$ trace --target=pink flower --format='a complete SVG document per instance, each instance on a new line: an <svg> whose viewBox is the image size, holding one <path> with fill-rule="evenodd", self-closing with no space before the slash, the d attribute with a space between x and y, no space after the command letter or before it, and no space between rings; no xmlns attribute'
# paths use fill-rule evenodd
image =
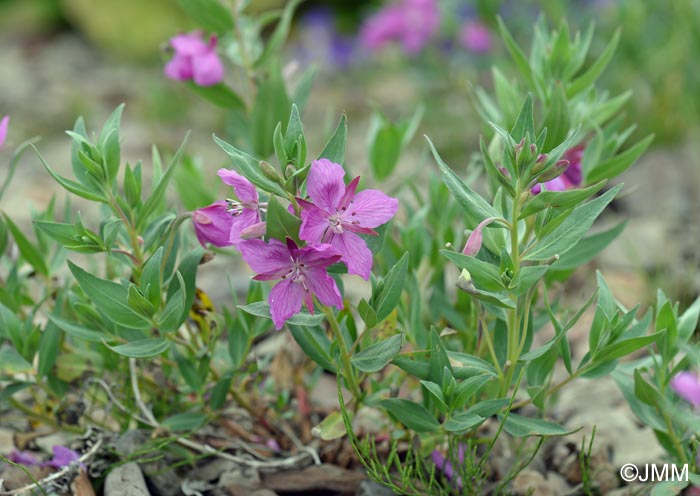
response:
<svg viewBox="0 0 700 496"><path fill-rule="evenodd" d="M54 456L50 461L45 463L44 465L59 469L67 466L74 462L78 461L80 457L78 453L64 446L58 445L52 448Z"/></svg>
<svg viewBox="0 0 700 496"><path fill-rule="evenodd" d="M259 239L245 240L239 245L243 258L256 274L255 280L282 280L270 291L269 302L273 322L277 330L282 328L286 320L300 311L303 303L312 315L314 311L314 294L323 305L336 307L342 309L343 305L342 298L334 280L327 273L326 268L339 261L341 257L330 244L321 244L299 248L293 240L287 238L286 244L273 238L267 243Z"/></svg>
<svg viewBox="0 0 700 496"><path fill-rule="evenodd" d="M0 121L0 148L1 150L6 139L9 122L10 117L6 115Z"/></svg>
<svg viewBox="0 0 700 496"><path fill-rule="evenodd" d="M217 37L211 36L208 43L205 42L200 31L196 31L186 34L180 34L170 39L170 44L174 51L173 57L166 65L164 71L168 78L179 81L193 80L198 86L210 86L220 83L224 76L224 67L216 51Z"/></svg>
<svg viewBox="0 0 700 496"><path fill-rule="evenodd" d="M8 458L14 463L26 466L30 466L39 465L40 462L37 459L31 452L27 451L19 451L15 449L10 454Z"/></svg>
<svg viewBox="0 0 700 496"><path fill-rule="evenodd" d="M685 372L681 372L671 379L670 384L671 388L680 396L693 405L694 409L700 409L700 378L694 373L686 371Z"/></svg>
<svg viewBox="0 0 700 496"><path fill-rule="evenodd" d="M563 156L561 163L565 165L565 162L568 162L568 166L564 172L559 176L551 180L544 182L547 191L563 191L575 188L581 185L582 181L582 160L585 146L581 144L566 151ZM537 184L531 188L531 193L535 195L540 193L542 189L541 184Z"/></svg>
<svg viewBox="0 0 700 496"><path fill-rule="evenodd" d="M313 203L299 199L302 206L300 238L310 243L330 243L342 256L342 261L347 265L349 274L357 274L368 280L372 265L372 253L363 239L358 234L377 234L373 229L389 221L397 211L399 201L377 190L366 190L356 193L359 176L354 179L346 186L344 182L345 171L341 166L326 159L313 161L307 180L307 192Z"/></svg>
<svg viewBox="0 0 700 496"><path fill-rule="evenodd" d="M459 35L459 41L462 47L471 52L477 54L481 54L489 52L491 50L492 44L491 35L489 29L483 24L477 21L469 21L463 25Z"/></svg>
<svg viewBox="0 0 700 496"><path fill-rule="evenodd" d="M192 215L192 220L197 238L203 247L208 243L218 247L230 246L234 244L231 240L231 234L234 218L229 211L229 204L225 201L221 200L203 208L195 210Z"/></svg>
<svg viewBox="0 0 700 496"><path fill-rule="evenodd" d="M412 54L419 53L431 38L433 38L440 26L440 14L436 0L402 0L397 3L388 6L378 12L364 23L360 32L360 38L363 44L374 51L379 50L392 41L400 42L405 52Z"/></svg>
<svg viewBox="0 0 700 496"><path fill-rule="evenodd" d="M473 230L468 239L462 252L464 254L473 257L477 255L482 245L483 237L483 229L491 223L497 219L493 217L491 217L484 220Z"/></svg>
<svg viewBox="0 0 700 496"><path fill-rule="evenodd" d="M431 458L437 469L442 471L448 481L453 482L460 490L462 487L462 478L456 473L452 463L447 458L440 450L436 449L431 452ZM465 455L465 445L459 442L457 456L459 463L464 463Z"/></svg>
<svg viewBox="0 0 700 496"><path fill-rule="evenodd" d="M228 211L232 217L230 228L230 238L231 244L237 245L242 241L241 232L261 222L260 212L261 206L256 188L249 180L232 170L221 168L217 173L224 183L234 188L234 192L237 199L227 199L228 207Z"/></svg>

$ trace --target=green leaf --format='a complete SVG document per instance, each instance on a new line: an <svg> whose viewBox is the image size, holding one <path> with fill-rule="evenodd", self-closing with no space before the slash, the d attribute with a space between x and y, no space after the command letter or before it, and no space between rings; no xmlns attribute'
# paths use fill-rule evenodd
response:
<svg viewBox="0 0 700 496"><path fill-rule="evenodd" d="M376 311L369 304L365 299L361 299L358 305L357 309L360 316L366 325L367 329L373 328L378 322Z"/></svg>
<svg viewBox="0 0 700 496"><path fill-rule="evenodd" d="M354 367L363 372L376 372L384 368L401 350L403 338L401 334L397 334L388 338L373 344L360 352L353 355L351 361Z"/></svg>
<svg viewBox="0 0 700 496"><path fill-rule="evenodd" d="M371 303L376 312L378 322L383 321L393 310L397 305L401 296L403 289L408 266L409 255L407 251L389 271L386 276L376 288L377 295L373 294Z"/></svg>
<svg viewBox="0 0 700 496"><path fill-rule="evenodd" d="M322 420L312 431L314 434L318 433L318 436L323 440L328 441L344 437L346 433L345 425L340 411L333 411Z"/></svg>
<svg viewBox="0 0 700 496"><path fill-rule="evenodd" d="M499 15L498 19L499 29L503 40L509 53L515 62L516 66L532 89L536 88L536 85L532 70L528 61L525 55L510 34L503 21Z"/></svg>
<svg viewBox="0 0 700 496"><path fill-rule="evenodd" d="M286 323L298 326L308 327L317 326L322 323L325 317L321 314L312 315L304 310L293 316L286 321ZM268 319L271 319L270 308L268 302L257 302L237 307L241 310L251 315Z"/></svg>
<svg viewBox="0 0 700 496"><path fill-rule="evenodd" d="M99 330L92 328L88 328L66 320L53 314L49 314L48 317L55 325L69 335L81 340L91 342L101 342L114 339L114 337Z"/></svg>
<svg viewBox="0 0 700 496"><path fill-rule="evenodd" d="M176 275L179 286L173 293L168 295L167 302L162 312L155 317L160 331L165 333L177 330L186 318L192 303L188 304L187 298L188 293L184 279L179 270ZM192 295L194 296L194 287L192 287Z"/></svg>
<svg viewBox="0 0 700 496"><path fill-rule="evenodd" d="M565 191L543 191L538 194L533 196L525 205L519 217L520 220L547 208L561 209L562 211L575 206L596 193L602 189L606 182L604 179L597 183L586 188L580 189L573 189Z"/></svg>
<svg viewBox="0 0 700 496"><path fill-rule="evenodd" d="M618 185L601 196L585 204L579 206L555 229L536 244L531 252L527 253L526 259L538 261L547 260L556 254L562 254L574 247L577 243L590 228L595 220L621 189L623 185Z"/></svg>
<svg viewBox="0 0 700 496"><path fill-rule="evenodd" d="M330 372L336 373L338 368L330 352L332 344L325 332L320 326L304 326L290 325L288 320L288 328L294 339L307 356L324 369Z"/></svg>
<svg viewBox="0 0 700 496"><path fill-rule="evenodd" d="M478 289L494 292L503 291L505 287L498 267L478 259L472 256L469 256L449 250L441 250L442 254L453 262L461 269L466 269L469 273L474 283Z"/></svg>
<svg viewBox="0 0 700 496"><path fill-rule="evenodd" d="M234 29L234 22L232 14L228 8L227 8L217 0L178 0L179 4L188 16L207 31L213 32L219 35L226 34Z"/></svg>
<svg viewBox="0 0 700 496"><path fill-rule="evenodd" d="M156 310L149 300L142 294L140 292L136 285L132 283L128 286L127 295L127 302L129 306L139 314L143 316L147 319L151 319Z"/></svg>
<svg viewBox="0 0 700 496"><path fill-rule="evenodd" d="M60 330L54 323L49 321L46 325L40 339L38 354L38 363L37 372L40 377L45 377L50 373L56 361L60 347L60 342L61 334Z"/></svg>
<svg viewBox="0 0 700 496"><path fill-rule="evenodd" d="M402 147L402 134L398 128L391 123L386 121L380 117L376 117L380 120L375 126L368 145L368 153L371 170L376 180L381 181L389 177L395 168L398 162Z"/></svg>
<svg viewBox="0 0 700 496"><path fill-rule="evenodd" d="M272 34L268 40L263 51L260 56L255 62L255 67L259 68L263 66L277 54L278 54L288 36L294 12L302 0L289 0L285 5L282 15Z"/></svg>
<svg viewBox="0 0 700 496"><path fill-rule="evenodd" d="M242 112L246 112L246 105L239 95L226 85L222 83L210 86L201 86L194 83L195 82L187 81L188 87L200 96L216 106L226 109L230 109L237 110Z"/></svg>
<svg viewBox="0 0 700 496"><path fill-rule="evenodd" d="M446 431L454 433L458 435L463 435L470 430L471 430L482 424L485 420L485 418L473 413L461 412L446 420L443 425Z"/></svg>
<svg viewBox="0 0 700 496"><path fill-rule="evenodd" d="M39 251L26 237L10 218L5 214L3 214L8 227L16 243L22 257L41 275L47 276L49 271L43 256Z"/></svg>
<svg viewBox="0 0 700 496"><path fill-rule="evenodd" d="M492 373L478 375L465 379L458 384L454 394L455 399L451 404L452 410L462 409L469 399L474 395L488 382L496 376Z"/></svg>
<svg viewBox="0 0 700 496"><path fill-rule="evenodd" d="M557 83L554 87L548 111L545 117L543 127L547 129L547 135L543 146L539 153L546 153L562 141L564 141L571 126L569 114L568 104L564 90L561 85Z"/></svg>
<svg viewBox="0 0 700 496"><path fill-rule="evenodd" d="M63 177L53 170L48 164L35 146L31 145L41 162L52 177L57 182L66 190L76 195L85 199L98 202L107 203L103 192L99 191L95 186L91 186L90 189L79 183Z"/></svg>
<svg viewBox="0 0 700 496"><path fill-rule="evenodd" d="M199 265L205 251L199 246L184 257L178 266L177 273L181 275L184 283L184 289L179 283L177 286L171 282L168 286L167 299L169 301L177 291L184 291L184 307L178 321L177 326L185 320L193 304L196 293L196 278Z"/></svg>
<svg viewBox="0 0 700 496"><path fill-rule="evenodd" d="M0 348L0 373L8 374L12 375L21 373L25 373L33 371L33 365L24 359L20 353L7 343Z"/></svg>
<svg viewBox="0 0 700 496"><path fill-rule="evenodd" d="M198 412L187 412L185 413L176 414L167 418L161 422L161 426L165 427L174 432L191 431L197 430L206 422L207 418L205 414Z"/></svg>
<svg viewBox="0 0 700 496"><path fill-rule="evenodd" d="M436 383L431 381L421 380L420 382L427 390L429 394L429 398L432 399L435 405L441 412L445 413L448 411L448 407L445 401L440 385Z"/></svg>
<svg viewBox="0 0 700 496"><path fill-rule="evenodd" d="M149 219L150 215L156 211L164 197L168 184L183 153L189 136L189 131L185 136L182 143L175 154L170 161L166 170L158 180L152 189L151 193L142 208L138 213L137 217L136 226L137 230L143 227L145 222ZM157 151L153 156L157 158Z"/></svg>
<svg viewBox="0 0 700 496"><path fill-rule="evenodd" d="M346 115L343 113L334 133L326 144L323 150L320 154L318 158L325 158L337 164L343 164L344 160L347 136L347 122Z"/></svg>
<svg viewBox="0 0 700 496"><path fill-rule="evenodd" d="M535 136L533 106L532 95L528 93L523 103L515 123L511 131L511 137L517 142L519 142L528 135L533 140Z"/></svg>
<svg viewBox="0 0 700 496"><path fill-rule="evenodd" d="M627 221L623 221L612 228L583 238L572 248L563 254L558 261L554 262L551 266L551 271L562 271L574 269L589 262L611 243L624 230Z"/></svg>
<svg viewBox="0 0 700 496"><path fill-rule="evenodd" d="M421 405L405 399L391 398L378 401L377 405L385 409L407 427L419 433L437 431L440 427L440 425L427 409Z"/></svg>
<svg viewBox="0 0 700 496"><path fill-rule="evenodd" d="M140 280L140 286L145 292L146 297L154 307L159 308L161 304L162 282L161 268L163 253L163 248L161 245L152 256L144 264Z"/></svg>
<svg viewBox="0 0 700 496"><path fill-rule="evenodd" d="M470 225L474 226L483 220L490 217L500 217L499 213L484 199L472 190L444 163L430 139L426 137L434 157L440 169L442 180L465 212Z"/></svg>
<svg viewBox="0 0 700 496"><path fill-rule="evenodd" d="M634 393L637 398L644 403L653 407L663 407L663 399L661 395L655 387L644 379L638 369L634 369Z"/></svg>
<svg viewBox="0 0 700 496"><path fill-rule="evenodd" d="M567 97L571 98L593 85L609 63L613 56L620 38L621 32L619 28L615 33L612 39L601 55L591 66L586 72L571 82L567 89Z"/></svg>
<svg viewBox="0 0 700 496"><path fill-rule="evenodd" d="M511 412L506 419L504 429L512 436L517 437L540 436L562 436L570 434L580 429L568 430L564 427L555 423L539 419L525 417Z"/></svg>
<svg viewBox="0 0 700 496"><path fill-rule="evenodd" d="M301 225L301 219L290 213L286 208L281 205L279 201L275 196L271 196L268 203L266 222L266 233L267 237L275 238L283 242L288 237L300 244L299 229Z"/></svg>
<svg viewBox="0 0 700 496"><path fill-rule="evenodd" d="M605 346L598 352L594 356L595 362L602 363L606 361L613 360L626 356L646 346L658 341L667 331L663 330L646 336L642 336L628 339L623 339Z"/></svg>
<svg viewBox="0 0 700 496"><path fill-rule="evenodd" d="M112 346L105 342L102 343L115 353L132 358L149 358L157 356L166 351L169 347L169 341L162 338L148 338L134 341L122 345Z"/></svg>
<svg viewBox="0 0 700 496"><path fill-rule="evenodd" d="M268 77L259 84L258 91L251 114L251 128L253 150L259 157L266 158L270 156L274 150L272 138L275 128L279 122L287 123L290 113L290 105L279 65L276 61Z"/></svg>
<svg viewBox="0 0 700 496"><path fill-rule="evenodd" d="M127 289L122 285L109 281L98 278L80 268L68 260L68 265L73 275L83 291L110 320L115 323L131 329L145 329L150 326L150 322L127 304Z"/></svg>
<svg viewBox="0 0 700 496"><path fill-rule="evenodd" d="M286 198L287 194L278 183L271 180L264 175L260 169L258 161L251 156L241 151L230 144L214 136L214 140L219 146L231 159L234 165L240 172L243 175L255 185L265 191L281 197Z"/></svg>
<svg viewBox="0 0 700 496"><path fill-rule="evenodd" d="M690 338L694 332L698 322L698 318L700 317L700 295L687 310L679 317L677 325L678 335L681 343L686 343Z"/></svg>
<svg viewBox="0 0 700 496"><path fill-rule="evenodd" d="M594 182L613 177L618 176L628 168L643 154L654 139L654 135L649 135L623 152L609 159L599 163L589 172L586 178L587 182Z"/></svg>
<svg viewBox="0 0 700 496"><path fill-rule="evenodd" d="M529 266L521 267L509 284L509 288L517 295L523 294L529 289L535 286L540 279L546 274L550 266L548 265L541 265L539 266Z"/></svg>

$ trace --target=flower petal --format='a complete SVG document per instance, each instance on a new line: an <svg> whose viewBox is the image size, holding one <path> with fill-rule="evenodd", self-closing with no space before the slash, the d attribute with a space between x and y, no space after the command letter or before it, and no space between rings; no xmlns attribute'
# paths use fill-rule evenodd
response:
<svg viewBox="0 0 700 496"><path fill-rule="evenodd" d="M299 234L301 239L311 243L317 243L321 242L326 232L330 227L328 218L328 214L314 205L309 203L308 206L304 206L301 213L301 217L302 221Z"/></svg>
<svg viewBox="0 0 700 496"><path fill-rule="evenodd" d="M700 379L695 373L685 371L687 372L681 372L671 379L670 384L673 390L696 408L700 408Z"/></svg>
<svg viewBox="0 0 700 496"><path fill-rule="evenodd" d="M224 183L234 188L235 195L242 202L258 203L259 198L255 186L246 178L233 170L223 168L218 170L217 174Z"/></svg>
<svg viewBox="0 0 700 496"><path fill-rule="evenodd" d="M307 180L307 191L312 201L320 208L330 213L334 213L345 191L344 177L345 172L341 166L326 159L320 159L313 162Z"/></svg>
<svg viewBox="0 0 700 496"><path fill-rule="evenodd" d="M170 44L177 54L182 55L194 55L203 53L207 51L208 47L207 43L203 40L201 31L194 31L189 33L177 35L170 39Z"/></svg>
<svg viewBox="0 0 700 496"><path fill-rule="evenodd" d="M227 211L228 207L226 201L217 201L211 205L194 211L192 215L192 220L196 236L202 246L205 247L207 243L220 247L229 246L233 244L230 240L233 217Z"/></svg>
<svg viewBox="0 0 700 496"><path fill-rule="evenodd" d="M321 244L319 245L311 245L298 250L297 255L300 261L307 267L319 267L324 268L339 261L342 255L330 244Z"/></svg>
<svg viewBox="0 0 700 496"><path fill-rule="evenodd" d="M260 216L258 210L244 208L240 214L232 218L230 233L230 243L236 245L238 244L244 239L240 236L242 231L260 222Z"/></svg>
<svg viewBox="0 0 700 496"><path fill-rule="evenodd" d="M368 281L372 265L372 253L362 238L355 234L350 232L345 232L341 234L334 235L330 242L331 245L335 247L342 256L341 261L347 265L348 269L348 273L359 275Z"/></svg>
<svg viewBox="0 0 700 496"><path fill-rule="evenodd" d="M200 86L211 86L220 83L224 77L224 67L217 53L214 49L210 49L203 53L193 56L193 79L196 84Z"/></svg>
<svg viewBox="0 0 700 496"><path fill-rule="evenodd" d="M244 260L255 273L263 275L276 275L280 277L292 267L293 261L287 247L281 242L275 239L271 239L269 244L260 239L242 240L238 245Z"/></svg>
<svg viewBox="0 0 700 496"><path fill-rule="evenodd" d="M273 322L277 331L282 328L286 320L300 311L302 306L303 294L303 289L300 284L295 283L288 279L280 282L274 286L269 295L269 303Z"/></svg>
<svg viewBox="0 0 700 496"><path fill-rule="evenodd" d="M334 279L326 273L325 268L316 267L318 268L312 268L307 271L307 276L306 283L309 288L322 304L328 306L334 306L339 309L343 309L343 304L342 297Z"/></svg>
<svg viewBox="0 0 700 496"><path fill-rule="evenodd" d="M10 117L7 115L0 120L0 147L1 149L6 139Z"/></svg>
<svg viewBox="0 0 700 496"><path fill-rule="evenodd" d="M378 190L364 190L356 194L343 216L343 221L354 222L359 222L360 227L365 227L372 228L377 227L389 221L395 214L398 208L398 200L389 196Z"/></svg>
<svg viewBox="0 0 700 496"><path fill-rule="evenodd" d="M73 462L79 460L80 457L78 453L64 446L57 445L52 448L54 454L53 459L49 461L46 465L56 468L61 468L65 467L69 465Z"/></svg>
<svg viewBox="0 0 700 496"><path fill-rule="evenodd" d="M165 65L164 70L165 76L171 80L180 81L186 81L192 79L193 75L192 60L190 56L175 54L171 60Z"/></svg>

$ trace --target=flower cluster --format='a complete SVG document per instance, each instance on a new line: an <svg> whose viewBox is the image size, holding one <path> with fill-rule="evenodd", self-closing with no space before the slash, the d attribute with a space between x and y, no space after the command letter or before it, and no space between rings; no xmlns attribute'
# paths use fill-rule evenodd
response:
<svg viewBox="0 0 700 496"><path fill-rule="evenodd" d="M31 452L14 450L9 456L9 460L14 463L26 466L45 466L59 469L70 465L75 462L79 462L80 456L76 451L61 445L56 445L52 447L53 454L53 458L45 462L40 462Z"/></svg>
<svg viewBox="0 0 700 496"><path fill-rule="evenodd" d="M212 35L207 43L204 39L200 30L186 34L181 34L171 38L169 42L174 52L172 59L165 65L164 72L168 78L178 81L184 81L193 80L198 86L210 86L220 83L224 76L224 67L216 51L217 37Z"/></svg>
<svg viewBox="0 0 700 496"><path fill-rule="evenodd" d="M249 180L232 170L222 169L217 172L222 181L234 189L234 198L219 201L193 212L192 218L196 235L203 247L208 243L218 247L235 246L240 250L245 261L256 274L255 280L278 280L269 297L270 311L276 328L281 329L287 319L299 312L303 305L313 314L315 296L322 305L343 308L342 298L334 279L327 274L327 267L340 261L346 265L349 273L368 279L372 265L372 253L361 235L377 235L375 229L390 220L397 211L398 201L377 190L365 190L357 192L360 176L345 184L345 172L341 165L320 158L312 163L306 182L307 198L295 198L295 204L290 204L290 211L301 216L298 238L306 244L300 247L292 238L280 239L261 239L266 233L266 226L261 214L266 213L267 203L260 202L258 191Z"/></svg>

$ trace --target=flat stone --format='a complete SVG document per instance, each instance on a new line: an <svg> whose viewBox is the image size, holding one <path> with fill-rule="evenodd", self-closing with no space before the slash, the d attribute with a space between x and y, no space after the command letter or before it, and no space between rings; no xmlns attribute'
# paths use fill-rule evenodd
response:
<svg viewBox="0 0 700 496"><path fill-rule="evenodd" d="M136 463L127 463L116 468L109 473L105 481L104 492L105 496L150 496L142 471Z"/></svg>
<svg viewBox="0 0 700 496"><path fill-rule="evenodd" d="M15 449L14 440L14 431L6 429L0 428L0 454L8 455Z"/></svg>

